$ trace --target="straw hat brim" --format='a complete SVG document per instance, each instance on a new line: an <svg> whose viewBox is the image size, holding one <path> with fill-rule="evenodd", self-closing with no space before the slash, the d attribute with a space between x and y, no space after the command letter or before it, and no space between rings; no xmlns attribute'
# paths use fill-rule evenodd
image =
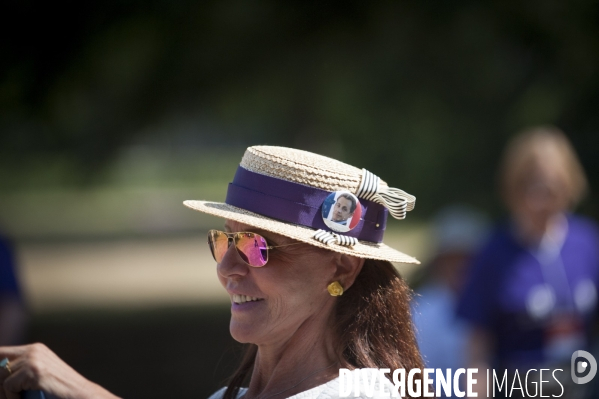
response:
<svg viewBox="0 0 599 399"><path fill-rule="evenodd" d="M232 220L262 229L318 247L328 249L337 252L354 256L361 258L382 260L394 262L416 264L420 263L417 259L394 249L382 243L375 243L359 241L358 244L350 247L334 244L327 245L314 239L315 230L299 225L292 224L280 221L257 214L228 204L208 201L188 200L183 204L192 209L215 216Z"/></svg>

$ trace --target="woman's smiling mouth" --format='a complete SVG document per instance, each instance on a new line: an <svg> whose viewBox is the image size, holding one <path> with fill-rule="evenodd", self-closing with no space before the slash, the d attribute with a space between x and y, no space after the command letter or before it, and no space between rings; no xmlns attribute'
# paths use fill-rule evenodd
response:
<svg viewBox="0 0 599 399"><path fill-rule="evenodd" d="M232 302L238 304L254 301L260 301L264 299L262 298L252 297L244 295L232 294L231 297Z"/></svg>

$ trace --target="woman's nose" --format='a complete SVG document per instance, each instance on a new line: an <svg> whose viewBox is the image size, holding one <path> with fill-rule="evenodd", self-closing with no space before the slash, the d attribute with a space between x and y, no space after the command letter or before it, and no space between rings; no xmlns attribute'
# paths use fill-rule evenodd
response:
<svg viewBox="0 0 599 399"><path fill-rule="evenodd" d="M242 276L247 274L250 266L243 261L238 253L234 243L231 243L228 248L220 263L217 264L217 271L219 275L226 278L236 275Z"/></svg>

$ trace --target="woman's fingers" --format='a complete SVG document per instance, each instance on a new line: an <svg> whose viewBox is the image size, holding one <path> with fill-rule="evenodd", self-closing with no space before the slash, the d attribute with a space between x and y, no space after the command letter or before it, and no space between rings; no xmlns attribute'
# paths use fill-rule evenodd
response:
<svg viewBox="0 0 599 399"><path fill-rule="evenodd" d="M6 368L1 368L0 371L0 386L2 385L5 379L9 377L10 374ZM4 399L2 398L0 397L0 399Z"/></svg>
<svg viewBox="0 0 599 399"><path fill-rule="evenodd" d="M33 344L20 347L8 347L0 348L0 360L5 357L9 359L10 371L4 369L0 371L0 399L20 399L20 392L28 390L41 390L57 397L69 399L94 398L106 398L115 399L116 397L104 389L86 379L65 363L55 354L43 344Z"/></svg>
<svg viewBox="0 0 599 399"><path fill-rule="evenodd" d="M3 383L11 374L14 366L10 360L6 357L2 358L0 358L0 363L2 363L4 367L0 367L0 387ZM4 399L2 398L0 397L0 399Z"/></svg>
<svg viewBox="0 0 599 399"><path fill-rule="evenodd" d="M19 399L22 391L37 389L41 389L42 379L48 379L52 380L52 376L48 374L47 369L53 367L58 359L44 344L34 344L20 347L8 347L0 348L0 355L9 359L9 369L6 368L0 369L0 389L5 397L0 396L0 399Z"/></svg>
<svg viewBox="0 0 599 399"><path fill-rule="evenodd" d="M32 378L28 375L27 370L23 369L19 369L11 374L8 378L4 381L3 386L6 397L6 399L20 399L20 392L30 390L37 389Z"/></svg>
<svg viewBox="0 0 599 399"><path fill-rule="evenodd" d="M0 399L7 399L6 395L4 392L3 382L4 382L6 378L8 378L10 374L7 369L3 367L4 368L0 368Z"/></svg>
<svg viewBox="0 0 599 399"><path fill-rule="evenodd" d="M7 366L0 369L0 399L20 399L20 392L27 389L26 387L21 387L26 381L23 375L23 371L19 368L21 362L19 357L15 357L16 354L21 354L24 352L17 349L18 350L11 350L12 348L3 348L3 355L8 355L11 357L3 357L9 359Z"/></svg>
<svg viewBox="0 0 599 399"><path fill-rule="evenodd" d="M0 347L0 360L7 358L9 362L7 367L0 368L0 386L3 382L10 374L15 368L14 359L17 359L25 353L27 346L13 346L11 347ZM6 399L2 398L0 395L0 399Z"/></svg>
<svg viewBox="0 0 599 399"><path fill-rule="evenodd" d="M19 346L1 347L0 345L0 359L6 358L11 359L15 358L21 355L26 351L28 346Z"/></svg>

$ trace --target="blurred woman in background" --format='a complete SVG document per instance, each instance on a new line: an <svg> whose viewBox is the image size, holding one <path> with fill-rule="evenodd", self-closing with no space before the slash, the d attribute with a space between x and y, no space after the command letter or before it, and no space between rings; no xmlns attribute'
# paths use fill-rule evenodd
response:
<svg viewBox="0 0 599 399"><path fill-rule="evenodd" d="M567 398L585 397L585 385L573 386L568 363L574 351L589 348L593 323L597 310L597 288L599 284L599 237L595 223L570 213L586 191L587 183L583 170L566 136L556 128L543 127L529 130L514 138L505 151L500 172L501 190L504 202L510 213L510 222L500 225L473 262L469 278L459 304L458 315L469 322L473 328L469 345L470 366L481 369L494 368L498 371L508 370L511 376L518 370L521 375L530 369L564 369L556 374L563 387L550 377L543 387L543 395L550 393L557 395L564 389ZM512 395L527 394L517 390Z"/></svg>

